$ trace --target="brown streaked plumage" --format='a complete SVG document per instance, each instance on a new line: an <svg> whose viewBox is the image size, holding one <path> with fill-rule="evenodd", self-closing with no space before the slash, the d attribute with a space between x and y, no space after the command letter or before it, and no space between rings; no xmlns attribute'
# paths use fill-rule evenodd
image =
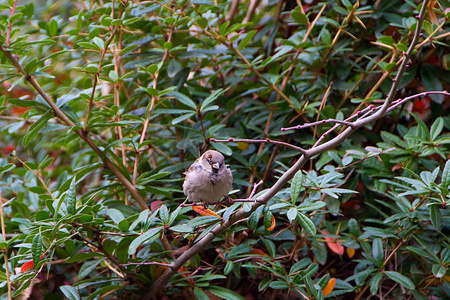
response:
<svg viewBox="0 0 450 300"><path fill-rule="evenodd" d="M228 195L228 194L232 188L233 177L230 169L225 166L223 154L213 150L208 150L193 163L185 173L186 176L183 185L183 191L190 202L216 203L223 197Z"/></svg>

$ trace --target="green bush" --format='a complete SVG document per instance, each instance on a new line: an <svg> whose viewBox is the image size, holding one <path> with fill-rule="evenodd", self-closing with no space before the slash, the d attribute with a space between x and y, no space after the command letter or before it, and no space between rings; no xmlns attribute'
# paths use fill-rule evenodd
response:
<svg viewBox="0 0 450 300"><path fill-rule="evenodd" d="M2 233L0 263L0 300L32 293L48 299L90 299L207 298L240 299L257 295L262 299L313 299L407 298L450 297L450 247L449 232L450 139L449 94L445 90L449 85L449 1L211 1L78 1L30 2L11 0L0 1L0 182ZM232 197L239 201L210 207L219 217L205 210L201 216L189 206L179 205L186 201L181 188L185 170L206 149L215 149L224 154L234 177Z"/></svg>

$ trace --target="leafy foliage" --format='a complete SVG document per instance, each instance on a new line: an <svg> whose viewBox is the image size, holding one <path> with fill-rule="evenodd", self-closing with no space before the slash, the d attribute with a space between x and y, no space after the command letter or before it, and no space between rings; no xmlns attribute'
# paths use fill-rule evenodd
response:
<svg viewBox="0 0 450 300"><path fill-rule="evenodd" d="M395 298L410 294L416 298L449 297L450 263L449 219L450 153L450 126L448 93L431 93L397 105L384 119L366 126L335 147L318 154L271 199L253 211L249 201L217 206L213 212L179 205L186 199L181 190L184 170L206 149L213 148L223 153L234 177L232 198L247 198L256 182L263 180L252 199L259 199L299 158L301 153L283 143L307 148L342 133L332 121L288 131L280 129L333 118L337 122L370 110L385 100L418 25L417 15L424 3L417 1L306 1L219 1L139 2L127 1L99 2L59 1L45 7L13 0L0 2L0 188L2 203L2 237L0 243L0 299L7 299L11 287L13 296L41 289L50 298L84 299L105 298L139 299L179 256L241 209L251 214L244 222L238 222L197 253L171 277L160 295L172 298L207 298L241 299L259 292L264 298L352 298L373 296ZM396 96L403 99L424 91L442 91L448 87L448 1L429 1L421 35Z"/></svg>

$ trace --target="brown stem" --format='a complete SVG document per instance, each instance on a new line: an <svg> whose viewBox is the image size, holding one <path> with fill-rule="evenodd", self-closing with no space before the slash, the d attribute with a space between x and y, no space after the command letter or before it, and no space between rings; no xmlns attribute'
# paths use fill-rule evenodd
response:
<svg viewBox="0 0 450 300"><path fill-rule="evenodd" d="M6 38L5 43L8 46L10 46L10 40L11 36L12 24L10 21L7 26ZM17 0L14 0L13 4L10 11L10 18L14 16L16 9L17 4Z"/></svg>
<svg viewBox="0 0 450 300"><path fill-rule="evenodd" d="M99 72L101 68L102 63L108 47L112 41L117 31L118 27L116 27L109 38L105 44L104 49L101 49L101 56L97 67L97 71L94 76L93 85L90 99L88 109L85 120L84 129L86 131L87 127L89 120L90 114L94 104L94 97L96 89L97 84L98 82Z"/></svg>
<svg viewBox="0 0 450 300"><path fill-rule="evenodd" d="M12 300L12 288L9 270L8 254L8 250L9 249L5 248L4 249L0 249L3 253L5 262L5 267L7 283L8 296L8 300ZM0 191L0 220L1 232L4 244L7 240L6 233L4 220L3 203L3 198L1 195L1 188Z"/></svg>

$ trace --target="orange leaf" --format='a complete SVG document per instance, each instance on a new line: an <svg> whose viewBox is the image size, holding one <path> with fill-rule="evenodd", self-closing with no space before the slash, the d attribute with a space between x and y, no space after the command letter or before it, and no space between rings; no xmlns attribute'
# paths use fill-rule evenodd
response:
<svg viewBox="0 0 450 300"><path fill-rule="evenodd" d="M169 266L158 265L155 270L155 271L153 275L155 280L160 277L163 272L169 268Z"/></svg>
<svg viewBox="0 0 450 300"><path fill-rule="evenodd" d="M22 266L20 270L20 272L24 272L32 268L34 268L34 265L33 260L32 260L25 262Z"/></svg>
<svg viewBox="0 0 450 300"><path fill-rule="evenodd" d="M344 247L339 243L337 238L328 237L324 237L324 238L329 249L335 253L339 255L343 255L344 253ZM328 234L328 231L324 230L321 232L324 234Z"/></svg>
<svg viewBox="0 0 450 300"><path fill-rule="evenodd" d="M348 257L351 258L353 257L355 253L355 249L353 248L348 248L347 246L346 250Z"/></svg>
<svg viewBox="0 0 450 300"><path fill-rule="evenodd" d="M24 272L29 270L30 269L34 268L34 264L33 260L31 260L26 262L25 262L22 266L20 270L20 272ZM39 257L42 258L45 256L45 255L44 254Z"/></svg>
<svg viewBox="0 0 450 300"><path fill-rule="evenodd" d="M325 297L330 294L333 290L335 286L336 281L335 278L331 278L326 286L323 290L322 292L323 292L324 297Z"/></svg>
<svg viewBox="0 0 450 300"><path fill-rule="evenodd" d="M427 6L428 6L427 13L428 11L429 20L430 18L431 23L438 25L439 25L439 21L438 20L437 15L433 8L435 7L436 1L437 0L433 0L429 2Z"/></svg>
<svg viewBox="0 0 450 300"><path fill-rule="evenodd" d="M273 215L272 216L272 222L270 227L266 229L269 231L271 231L275 228L276 224L276 221Z"/></svg>
<svg viewBox="0 0 450 300"><path fill-rule="evenodd" d="M265 256L270 256L267 254L262 250L261 249L253 248L251 252L249 253L251 254L255 254Z"/></svg>
<svg viewBox="0 0 450 300"><path fill-rule="evenodd" d="M192 206L192 208L193 210L201 215L206 216L215 216L219 218L221 218L220 216L211 210L209 209L207 209L202 206Z"/></svg>

